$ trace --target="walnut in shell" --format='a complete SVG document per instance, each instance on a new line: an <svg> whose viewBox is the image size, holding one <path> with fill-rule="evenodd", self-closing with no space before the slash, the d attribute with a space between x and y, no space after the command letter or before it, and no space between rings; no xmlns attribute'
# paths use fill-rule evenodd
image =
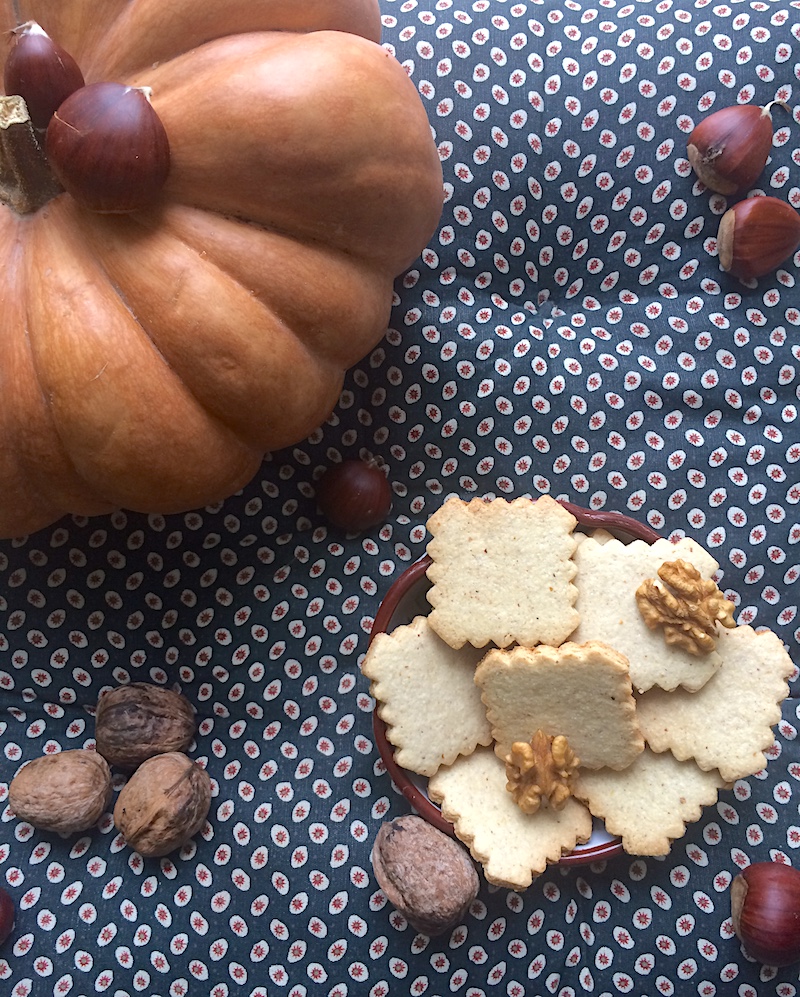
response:
<svg viewBox="0 0 800 997"><path fill-rule="evenodd" d="M211 799L211 780L206 771L181 752L170 752L156 755L144 761L135 771L119 794L114 810L114 821L129 846L145 857L163 856L187 843L202 827L209 810Z"/></svg>
<svg viewBox="0 0 800 997"><path fill-rule="evenodd" d="M381 825L373 847L372 862L376 878L387 898L416 930L430 936L439 935L455 926L464 915L478 893L479 880L470 856L461 845L417 816L407 815Z"/></svg>
<svg viewBox="0 0 800 997"><path fill-rule="evenodd" d="M105 810L111 796L111 774L107 761L93 750L74 749L40 757L26 764L17 773L9 786L9 805L16 816L38 828L63 834L84 831L94 826Z"/></svg>
<svg viewBox="0 0 800 997"><path fill-rule="evenodd" d="M138 682L118 687L103 694L97 704L95 733L97 750L111 764L124 769L134 769L145 760L157 754L175 751L183 752L190 746L196 731L195 715L190 701L178 692L148 683Z"/></svg>

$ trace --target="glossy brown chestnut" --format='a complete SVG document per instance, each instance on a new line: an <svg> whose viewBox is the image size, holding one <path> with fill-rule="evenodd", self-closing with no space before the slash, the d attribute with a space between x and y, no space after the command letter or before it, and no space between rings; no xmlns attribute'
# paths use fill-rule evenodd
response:
<svg viewBox="0 0 800 997"><path fill-rule="evenodd" d="M732 924L748 955L769 966L782 967L800 961L800 871L790 866L775 862L754 863L735 877L731 885Z"/></svg>
<svg viewBox="0 0 800 997"><path fill-rule="evenodd" d="M388 514L392 503L391 487L381 466L377 462L351 459L331 466L325 471L317 486L317 498L320 511L331 524L347 532L360 532L382 522Z"/></svg>
<svg viewBox="0 0 800 997"><path fill-rule="evenodd" d="M46 128L54 112L72 93L84 86L84 77L76 61L65 49L53 40L36 21L27 21L12 31L12 43L4 68L4 86L6 94L22 96L26 103L30 118L36 128Z"/></svg>
<svg viewBox="0 0 800 997"><path fill-rule="evenodd" d="M14 902L10 895L4 888L0 887L0 947L4 943L11 934L13 930L15 921L15 907Z"/></svg>
<svg viewBox="0 0 800 997"><path fill-rule="evenodd" d="M777 103L788 111L788 105L782 101L773 101L762 108L755 105L740 105L724 108L708 116L694 128L688 139L687 156L699 179L710 189L727 196L747 191L759 177L766 163L773 140L772 106Z"/></svg>
<svg viewBox="0 0 800 997"><path fill-rule="evenodd" d="M148 205L157 197L167 178L170 162L168 137L160 119L150 103L148 90L115 83L105 82L87 85L67 98L52 117L46 133L46 151L52 170L63 187L84 207L103 213L127 213Z"/></svg>
<svg viewBox="0 0 800 997"><path fill-rule="evenodd" d="M769 273L790 257L800 244L800 216L794 208L777 198L756 196L737 203L724 214L720 222L717 239L718 254L723 269L744 280L754 279Z"/></svg>

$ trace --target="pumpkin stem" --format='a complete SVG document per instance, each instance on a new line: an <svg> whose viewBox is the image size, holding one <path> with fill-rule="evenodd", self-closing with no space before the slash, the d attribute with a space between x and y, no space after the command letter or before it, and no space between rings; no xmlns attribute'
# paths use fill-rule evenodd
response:
<svg viewBox="0 0 800 997"><path fill-rule="evenodd" d="M24 99L18 95L0 96L0 199L20 215L34 212L63 190L49 167L44 150L30 119Z"/></svg>

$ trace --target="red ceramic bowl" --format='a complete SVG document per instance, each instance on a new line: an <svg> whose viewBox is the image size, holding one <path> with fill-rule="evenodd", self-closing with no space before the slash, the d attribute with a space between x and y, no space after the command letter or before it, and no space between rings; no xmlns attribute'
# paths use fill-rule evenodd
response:
<svg viewBox="0 0 800 997"><path fill-rule="evenodd" d="M409 623L416 615L427 615L430 609L426 596L430 584L425 573L432 560L426 555L411 565L392 585L380 605L373 625L372 634L391 631L397 626ZM394 783L417 812L432 825L454 837L454 826L444 818L439 807L428 798L426 790L427 780L398 766L395 760L393 748L386 735L386 726L375 709L373 716L373 726L375 739L379 752ZM640 539L650 543L656 542L660 535L650 527L621 513L589 510L562 500L562 505L574 515L580 526L586 529L604 528L622 540ZM601 821L595 821L592 837L586 844L578 846L559 860L562 865L586 864L622 853L621 840L607 833Z"/></svg>

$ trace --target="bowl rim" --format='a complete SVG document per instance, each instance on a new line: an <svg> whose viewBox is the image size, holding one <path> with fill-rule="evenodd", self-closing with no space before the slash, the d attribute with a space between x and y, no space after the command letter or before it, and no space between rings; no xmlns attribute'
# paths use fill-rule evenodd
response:
<svg viewBox="0 0 800 997"><path fill-rule="evenodd" d="M380 756L392 780L405 798L426 821L451 837L455 837L454 827L443 815L441 811L414 782L410 774L395 762L393 747L387 738L387 725L378 715L377 703L373 711L373 732ZM559 503L573 515L581 526L621 531L631 537L652 544L663 537L648 525L617 511L591 510L559 498ZM409 566L392 584L378 607L370 634L370 643L376 634L388 631L390 621L402 599L414 586L424 579L432 558L426 553ZM621 838L615 837L593 846L578 848L563 855L557 864L565 866L586 864L619 855L623 852Z"/></svg>

